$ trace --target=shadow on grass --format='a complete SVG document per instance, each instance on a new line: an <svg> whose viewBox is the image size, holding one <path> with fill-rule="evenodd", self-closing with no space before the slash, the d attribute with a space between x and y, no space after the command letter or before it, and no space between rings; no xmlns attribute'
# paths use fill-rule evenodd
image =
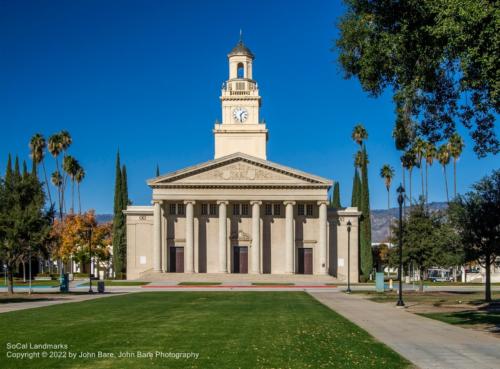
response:
<svg viewBox="0 0 500 369"><path fill-rule="evenodd" d="M29 302L46 301L54 300L56 299L46 298L31 298L17 297L14 297L10 298L4 298L0 299L0 304L17 303Z"/></svg>
<svg viewBox="0 0 500 369"><path fill-rule="evenodd" d="M482 311L477 310L475 311L468 311L445 313L432 313L418 314L430 318L442 321L449 324L458 325L485 325L492 326L492 331L496 332L500 332L500 312Z"/></svg>

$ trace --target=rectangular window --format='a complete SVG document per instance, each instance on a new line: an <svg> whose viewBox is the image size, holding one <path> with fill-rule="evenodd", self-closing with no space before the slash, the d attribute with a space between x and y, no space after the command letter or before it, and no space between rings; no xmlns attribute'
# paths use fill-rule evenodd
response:
<svg viewBox="0 0 500 369"><path fill-rule="evenodd" d="M203 203L202 205L201 203L201 215L207 215L208 213L208 204Z"/></svg>
<svg viewBox="0 0 500 369"><path fill-rule="evenodd" d="M312 216L313 214L313 205L311 204L307 204L306 210L307 212L307 216Z"/></svg>
<svg viewBox="0 0 500 369"><path fill-rule="evenodd" d="M233 204L233 215L240 215L240 204Z"/></svg>
<svg viewBox="0 0 500 369"><path fill-rule="evenodd" d="M169 211L170 215L175 215L176 213L176 204L170 204L169 207Z"/></svg>
<svg viewBox="0 0 500 369"><path fill-rule="evenodd" d="M276 216L280 216L281 212L281 205L279 204L274 204L274 215Z"/></svg>
<svg viewBox="0 0 500 369"><path fill-rule="evenodd" d="M182 203L178 204L177 205L177 214L180 215L184 215L185 213L185 205Z"/></svg>
<svg viewBox="0 0 500 369"><path fill-rule="evenodd" d="M266 203L265 206L265 215L269 216L272 215L272 204L268 203Z"/></svg>
<svg viewBox="0 0 500 369"><path fill-rule="evenodd" d="M210 215L216 215L217 213L217 205L215 204L210 204L209 209L210 211Z"/></svg>
<svg viewBox="0 0 500 369"><path fill-rule="evenodd" d="M298 215L300 216L304 216L305 214L304 204L298 204Z"/></svg>
<svg viewBox="0 0 500 369"><path fill-rule="evenodd" d="M241 207L241 211L242 215L249 215L249 205L247 204L242 204Z"/></svg>

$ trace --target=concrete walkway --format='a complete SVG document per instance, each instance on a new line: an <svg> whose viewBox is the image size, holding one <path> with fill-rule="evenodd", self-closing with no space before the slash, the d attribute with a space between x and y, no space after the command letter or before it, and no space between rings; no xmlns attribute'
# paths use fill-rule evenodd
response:
<svg viewBox="0 0 500 369"><path fill-rule="evenodd" d="M376 338L386 344L421 369L500 369L500 340L485 333L462 328L413 314L389 304L372 302L356 295L347 295L341 292L308 292L316 299L367 331Z"/></svg>

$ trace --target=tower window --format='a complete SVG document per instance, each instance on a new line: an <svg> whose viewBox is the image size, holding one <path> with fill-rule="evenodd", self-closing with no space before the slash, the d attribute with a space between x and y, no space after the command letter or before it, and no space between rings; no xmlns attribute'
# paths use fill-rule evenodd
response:
<svg viewBox="0 0 500 369"><path fill-rule="evenodd" d="M244 67L243 63L239 63L237 66L237 78L244 78Z"/></svg>

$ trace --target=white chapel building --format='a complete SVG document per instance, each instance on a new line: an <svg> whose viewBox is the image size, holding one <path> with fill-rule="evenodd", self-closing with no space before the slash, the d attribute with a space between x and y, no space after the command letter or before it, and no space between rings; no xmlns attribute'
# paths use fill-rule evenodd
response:
<svg viewBox="0 0 500 369"><path fill-rule="evenodd" d="M127 279L136 279L150 273L226 273L331 275L340 281L347 280L348 260L350 259L351 282L358 282L358 219L360 215L356 208L328 209L328 192L332 184L331 180L269 161L267 155L268 128L260 118L261 97L258 86L253 77L254 56L241 40L228 55L229 78L223 85L220 98L222 106L222 122L214 125L215 152L212 160L148 180L147 184L152 190L152 206L129 206L125 212L127 220ZM348 221L352 224L350 235L350 255L348 259Z"/></svg>

